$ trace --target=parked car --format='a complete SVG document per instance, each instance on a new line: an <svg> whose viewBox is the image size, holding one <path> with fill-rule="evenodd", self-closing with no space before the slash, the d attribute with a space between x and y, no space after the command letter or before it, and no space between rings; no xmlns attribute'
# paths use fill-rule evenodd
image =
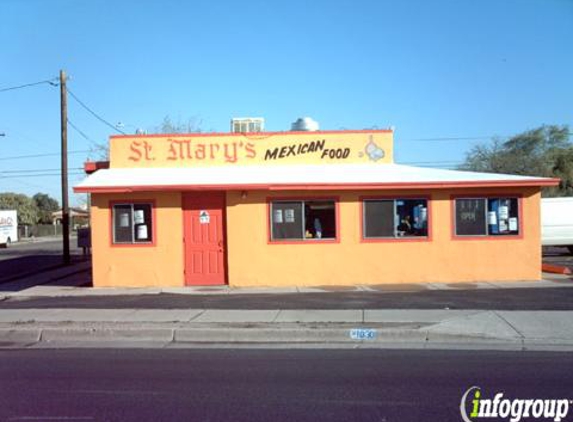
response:
<svg viewBox="0 0 573 422"><path fill-rule="evenodd" d="M567 247L573 255L573 197L564 197L562 198L543 198L541 202L541 234L543 246L560 246Z"/></svg>

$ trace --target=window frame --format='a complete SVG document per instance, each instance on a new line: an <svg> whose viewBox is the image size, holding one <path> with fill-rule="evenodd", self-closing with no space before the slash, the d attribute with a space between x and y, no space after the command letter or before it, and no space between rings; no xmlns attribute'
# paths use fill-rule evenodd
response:
<svg viewBox="0 0 573 422"><path fill-rule="evenodd" d="M143 247L155 247L157 244L157 229L156 206L155 200L149 200L143 199L139 200L131 200L114 200L109 202L109 214L110 228L109 232L110 236L110 247L117 248L134 247L138 248ZM149 205L151 209L151 231L152 241L136 242L133 240L130 242L115 242L115 231L114 208L119 205L132 206L132 214L134 205ZM133 220L133 213L132 218Z"/></svg>
<svg viewBox="0 0 573 422"><path fill-rule="evenodd" d="M428 195L388 195L378 196L363 196L359 197L360 205L360 223L361 243L375 243L398 242L432 242L433 238L432 233L432 220L433 216L432 209L432 197ZM425 200L427 204L427 236L406 236L400 237L396 236L390 237L366 237L365 201L380 201L389 200L394 201L394 211L396 208L395 202L399 200Z"/></svg>
<svg viewBox="0 0 573 422"><path fill-rule="evenodd" d="M454 240L509 240L523 239L524 235L523 212L523 194L519 193L509 192L508 193L468 194L458 194L450 196L451 229L451 239ZM487 222L487 217L489 202L492 199L516 199L518 206L518 234L511 234L493 235L489 233L489 228ZM486 234L482 235L457 235L456 201L459 199L486 199L485 210Z"/></svg>
<svg viewBox="0 0 573 422"><path fill-rule="evenodd" d="M267 243L273 245L298 244L335 244L340 243L341 234L340 231L340 221L339 196L295 196L293 197L267 197ZM330 201L334 202L335 222L335 238L323 238L319 239L315 238L309 239L305 238L297 239L273 239L272 218L272 202L302 202L303 206L302 209L304 214L304 202L312 202L314 201Z"/></svg>

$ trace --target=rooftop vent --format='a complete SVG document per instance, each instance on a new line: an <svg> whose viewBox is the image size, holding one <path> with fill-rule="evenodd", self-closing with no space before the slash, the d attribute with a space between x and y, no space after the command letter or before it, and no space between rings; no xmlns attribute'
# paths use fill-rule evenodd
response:
<svg viewBox="0 0 573 422"><path fill-rule="evenodd" d="M319 129L319 125L316 121L309 117L304 117L302 118L298 118L291 126L291 131L318 131Z"/></svg>

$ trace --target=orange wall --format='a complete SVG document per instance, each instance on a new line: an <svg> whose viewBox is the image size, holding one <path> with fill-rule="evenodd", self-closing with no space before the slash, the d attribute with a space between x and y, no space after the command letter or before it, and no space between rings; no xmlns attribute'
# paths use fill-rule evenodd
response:
<svg viewBox="0 0 573 422"><path fill-rule="evenodd" d="M227 192L227 241L229 282L231 286L293 286L371 284L421 282L454 282L496 280L533 280L541 278L541 256L539 216L539 188L518 188L509 190L457 190L455 194L522 194L522 239L464 240L452 240L450 192L444 191L425 192L409 191L401 195L431 196L430 224L432 240L428 242L419 241L361 242L360 211L359 197L380 195L389 196L394 192L325 192L311 197L339 197L340 243L268 244L267 197L310 197L308 192L271 193L249 191L246 198L242 200L240 192ZM92 230L94 283L95 287L112 286L183 286L183 229L180 193L92 194ZM151 247L111 246L109 201L128 199L156 200L156 245Z"/></svg>
<svg viewBox="0 0 573 422"><path fill-rule="evenodd" d="M92 227L93 278L95 287L123 286L128 287L136 287L151 286L159 287L174 286L183 286L183 225L180 193L147 193L137 194L92 194ZM109 205L109 201L122 200L131 200L155 200L156 205L155 218L153 222L155 226L156 242L154 246L116 246L111 244L111 232L110 227L111 219Z"/></svg>
<svg viewBox="0 0 573 422"><path fill-rule="evenodd" d="M541 254L539 226L539 198L538 189L514 190L510 193L523 193L523 239L465 240L451 240L451 225L450 192L436 191L432 193L431 215L432 241L428 242L397 241L389 242L361 243L361 237L359 197L373 195L378 192L326 192L316 197L339 196L340 243L322 244L268 244L268 230L266 196L289 196L282 193L275 195L259 192L249 192L247 198L241 199L240 193L232 192L227 193L227 204L228 266L230 283L236 286L341 285L422 282L446 282L490 280L532 280L540 278ZM481 194L503 193L503 190L479 190ZM308 192L293 192L288 195L299 197L308 196ZM473 192L477 190L459 190L455 194ZM406 195L424 195L424 193L412 191ZM385 197L393 192L382 192Z"/></svg>

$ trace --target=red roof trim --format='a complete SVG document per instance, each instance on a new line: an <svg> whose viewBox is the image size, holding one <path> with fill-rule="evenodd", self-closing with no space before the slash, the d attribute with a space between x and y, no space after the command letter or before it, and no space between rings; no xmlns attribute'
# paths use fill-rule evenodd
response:
<svg viewBox="0 0 573 422"><path fill-rule="evenodd" d="M297 190L370 190L421 189L470 188L503 187L534 187L555 186L559 184L560 179L533 179L525 181L478 181L456 182L428 182L408 183L404 182L394 183L373 183L351 184L278 184L210 185L163 185L135 186L93 187L74 187L74 193L117 193L163 191L190 191L213 190L267 190L274 191Z"/></svg>
<svg viewBox="0 0 573 422"><path fill-rule="evenodd" d="M267 132L250 132L242 133L228 132L206 133L193 133L157 134L110 135L110 138L136 138L181 137L212 137L235 136L241 136L253 138L274 136L275 135L282 135L286 136L290 135L337 134L368 133L393 133L392 129L382 129L370 130L365 129L363 130L335 130L313 131L289 131Z"/></svg>

